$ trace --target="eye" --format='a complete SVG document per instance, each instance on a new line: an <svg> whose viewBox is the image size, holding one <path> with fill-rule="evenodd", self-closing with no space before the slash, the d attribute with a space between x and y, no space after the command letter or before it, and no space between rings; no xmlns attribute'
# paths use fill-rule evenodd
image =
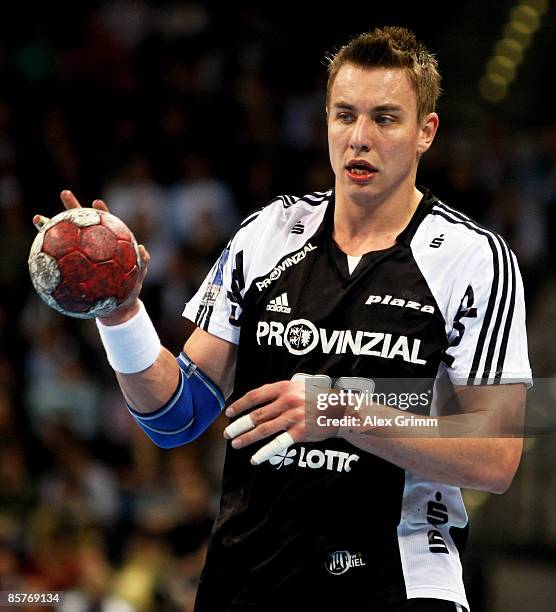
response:
<svg viewBox="0 0 556 612"><path fill-rule="evenodd" d="M379 125L389 125L395 121L395 118L389 115L378 115L375 120Z"/></svg>
<svg viewBox="0 0 556 612"><path fill-rule="evenodd" d="M352 114L347 112L339 112L337 115L337 119L344 123L350 123L352 122L354 118Z"/></svg>

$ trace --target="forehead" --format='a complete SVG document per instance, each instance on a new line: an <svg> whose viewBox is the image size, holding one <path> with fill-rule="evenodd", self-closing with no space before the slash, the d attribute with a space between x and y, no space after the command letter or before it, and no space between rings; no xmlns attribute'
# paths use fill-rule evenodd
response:
<svg viewBox="0 0 556 612"><path fill-rule="evenodd" d="M341 66L332 85L329 98L330 107L339 102L347 103L354 106L369 107L388 105L396 105L405 109L416 108L416 96L406 71L401 68L375 68L369 69L347 63Z"/></svg>

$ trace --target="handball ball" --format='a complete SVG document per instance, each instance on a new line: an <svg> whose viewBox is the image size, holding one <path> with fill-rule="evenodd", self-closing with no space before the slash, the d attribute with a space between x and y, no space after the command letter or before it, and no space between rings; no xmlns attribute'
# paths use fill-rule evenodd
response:
<svg viewBox="0 0 556 612"><path fill-rule="evenodd" d="M65 211L50 219L39 231L32 245L28 262L32 282L36 291L47 304L63 314L73 317L88 319L107 315L126 300L138 282L140 275L141 261L136 241L132 233L120 219L104 211L91 208L73 208Z"/></svg>

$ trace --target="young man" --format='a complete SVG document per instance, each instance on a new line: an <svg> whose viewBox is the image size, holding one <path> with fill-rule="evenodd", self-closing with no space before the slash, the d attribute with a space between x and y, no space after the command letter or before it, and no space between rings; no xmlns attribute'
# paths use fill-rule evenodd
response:
<svg viewBox="0 0 556 612"><path fill-rule="evenodd" d="M516 260L502 239L415 186L418 159L431 146L439 124L435 108L440 89L436 61L411 33L401 28L383 28L355 38L331 59L327 101L329 151L335 178L334 189L298 197L282 196L244 220L183 314L197 325L178 360L163 348L142 305L135 296L126 307L98 322L101 336L133 416L157 444L167 447L185 443L202 433L231 399L221 506L209 546L196 603L197 612L293 610L418 610L435 611L468 609L459 555L466 539L467 521L459 486L502 492L509 486L521 457L521 438L500 436L522 418L530 371L527 357L522 286ZM358 413L351 402L336 413L345 418L317 427L318 409L306 391L313 388L366 392L407 389L425 400L415 406L365 404ZM426 426L429 437L404 435L399 415L438 415L454 437L438 436L438 428ZM447 375L456 388L461 414L441 419L437 383ZM71 192L62 192L65 207L80 206ZM362 423L358 414L381 419ZM464 429L480 436L457 437ZM323 396L332 405L332 390Z"/></svg>

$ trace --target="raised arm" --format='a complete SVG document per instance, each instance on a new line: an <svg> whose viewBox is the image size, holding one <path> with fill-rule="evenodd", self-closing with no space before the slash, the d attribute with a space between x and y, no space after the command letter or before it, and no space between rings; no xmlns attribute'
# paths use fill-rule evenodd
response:
<svg viewBox="0 0 556 612"><path fill-rule="evenodd" d="M224 399L231 393L235 368L236 346L200 329L195 330L184 345L184 353L178 359L162 346L155 329L143 305L139 299L142 283L146 275L150 257L144 246L140 245L139 250L142 262L141 276L134 290L127 301L107 316L98 318L97 323L105 349L131 413L138 423L156 444L165 447L174 446L188 442L202 433L220 413L224 405ZM70 191L63 191L61 195L62 202L67 209L80 207L80 203ZM108 206L101 200L95 200L92 207L108 212ZM44 220L37 214L32 221L39 229Z"/></svg>

